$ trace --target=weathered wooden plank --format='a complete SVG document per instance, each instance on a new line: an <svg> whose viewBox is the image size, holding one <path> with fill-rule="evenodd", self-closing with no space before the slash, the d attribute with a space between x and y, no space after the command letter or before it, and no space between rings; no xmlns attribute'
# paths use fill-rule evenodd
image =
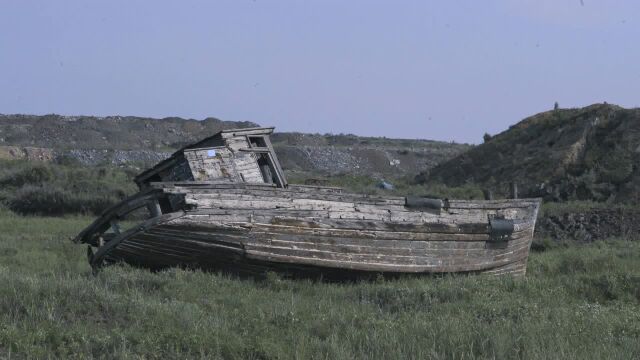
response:
<svg viewBox="0 0 640 360"><path fill-rule="evenodd" d="M182 181L180 182L154 182L150 183L151 186L158 189L167 189L175 191L186 191L196 189L208 189L212 190L227 189L262 189L275 188L275 184L258 183L260 184L233 184L208 181Z"/></svg>
<svg viewBox="0 0 640 360"><path fill-rule="evenodd" d="M356 218L343 217L342 219L337 218L323 212L315 213L309 212L308 214L316 215L320 214L324 217L280 217L276 212L265 215L266 211L248 211L216 210L212 209L205 212L199 212L189 213L177 222L195 225L202 222L214 223L218 225L225 224L232 226L251 226L258 223L289 226L357 230L371 230L401 232L465 233L478 233L487 234L489 225L485 222L471 223L418 222L392 222L376 220L364 220L360 217ZM214 213L210 215L206 213Z"/></svg>
<svg viewBox="0 0 640 360"><path fill-rule="evenodd" d="M511 199L507 200L449 200L449 208L456 209L494 209L517 208L525 208L537 206L539 200L535 199Z"/></svg>
<svg viewBox="0 0 640 360"><path fill-rule="evenodd" d="M225 139L230 139L235 138L239 136L262 135L268 135L272 133L274 129L273 127L257 127L253 128L233 129L220 131L220 135Z"/></svg>
<svg viewBox="0 0 640 360"><path fill-rule="evenodd" d="M330 238L335 239L353 239L359 241L361 239L369 241L382 239L391 240L416 241L430 241L428 242L441 241L474 242L485 242L490 240L489 234L485 233L457 233L411 232L389 231L340 229L288 226L254 223L251 227L251 231L297 236L313 236ZM522 237L531 237L530 231L513 232L509 239L518 239Z"/></svg>
<svg viewBox="0 0 640 360"><path fill-rule="evenodd" d="M401 264L391 263L371 262L363 263L346 259L316 258L302 257L288 254L284 250L284 254L260 251L256 249L247 250L247 258L274 262L304 264L315 266L366 271L397 272L417 273L418 272L447 272L478 271L496 267L508 263L508 261L494 261L471 263L447 264L441 263L415 264L407 263Z"/></svg>
<svg viewBox="0 0 640 360"><path fill-rule="evenodd" d="M180 246L180 241L189 244L196 244L203 247L218 246L237 249L242 249L243 243L246 242L246 237L235 237L228 235L222 236L214 234L204 235L193 233L182 234L165 232L157 233L148 232L140 237L149 239L151 241L165 241L174 242Z"/></svg>
<svg viewBox="0 0 640 360"><path fill-rule="evenodd" d="M252 234L251 238L247 244L272 247L288 248L301 251L307 251L314 250L335 252L349 254L387 255L420 256L435 257L444 259L448 258L465 259L471 259L480 257L487 258L508 253L517 248L528 247L531 239L526 238L510 241L506 248L487 248L481 243L470 243L479 246L461 246L469 243L451 242L446 243L447 247L443 246L443 242L404 241L398 240L379 240L366 242L362 241L358 242L348 239L338 239L330 243L328 239L316 239L301 236L295 239L278 234Z"/></svg>
<svg viewBox="0 0 640 360"><path fill-rule="evenodd" d="M346 203L323 201L310 201L298 199L277 200L273 199L233 199L219 198L213 199L201 198L196 195L188 194L185 198L186 203L196 205L200 208L216 208L256 210L263 209L277 209L284 208L305 210L316 210L355 211L355 207L353 203Z"/></svg>
<svg viewBox="0 0 640 360"><path fill-rule="evenodd" d="M362 214L335 214L334 218L376 219L392 221L415 221L426 218L436 219L441 218L447 218L454 219L458 222L477 222L485 219L489 215L500 215L509 218L518 218L518 213L515 209L499 210L473 209L453 209L440 215L408 209L403 206L391 204L384 205L363 203L359 204L355 198L353 202L329 200L307 199L296 198L295 196L286 196L275 199L254 194L239 194L235 197L230 194L191 194L186 195L188 202L197 205L202 208L210 208L215 207L233 209L253 208L260 209L277 209L281 208L319 210L351 211ZM367 214L372 215L367 218ZM388 218L383 217L388 214Z"/></svg>
<svg viewBox="0 0 640 360"><path fill-rule="evenodd" d="M373 220L395 222L441 222L448 219L453 223L458 222L476 222L487 221L489 215L478 211L474 214L454 215L443 214L439 216L428 212L414 212L403 209L393 210L386 207L364 206L347 203L324 201L301 201L297 199L285 200L272 200L226 199L222 198L212 199L198 198L194 195L190 194L185 197L187 204L197 205L198 210L205 209L250 210L254 211L261 210L290 210L313 211L328 211L327 217L337 219ZM272 213L273 216L278 216L278 213Z"/></svg>
<svg viewBox="0 0 640 360"><path fill-rule="evenodd" d="M172 253L173 251L161 248L154 246L149 247L144 244L138 243L135 239L131 239L118 245L110 254L116 251L123 251L132 253L151 258L159 258L164 259L168 261L182 261L190 258L189 254Z"/></svg>
<svg viewBox="0 0 640 360"><path fill-rule="evenodd" d="M345 261L382 262L404 264L408 263L415 264L429 264L435 261L439 264L446 262L467 262L478 261L509 262L513 259L520 258L523 252L528 254L530 239L524 239L520 241L514 241L511 246L503 248L487 249L475 252L476 257L471 254L457 253L449 253L431 251L417 252L407 255L392 254L380 251L372 252L350 251L357 249L353 247L342 247L334 245L300 247L281 241L276 245L268 241L272 234L252 234L252 240L245 244L246 251L255 250L266 252L271 251L276 254L287 254L292 256L329 259ZM365 249L360 246L360 250ZM341 249L346 251L338 251Z"/></svg>
<svg viewBox="0 0 640 360"><path fill-rule="evenodd" d="M357 230L378 230L394 232L410 232L433 233L454 233L477 234L488 234L488 224L479 223L471 224L455 224L433 223L423 223L419 224L407 223L398 223L367 221L362 221L354 219L314 219L315 226L322 228ZM291 226L296 223L296 219L280 219L276 218L270 223L274 225L287 225Z"/></svg>
<svg viewBox="0 0 640 360"><path fill-rule="evenodd" d="M151 249L155 252L159 251L163 253L188 257L211 256L217 253L224 254L229 254L234 253L238 255L244 254L243 246L238 242L220 241L220 238L203 240L189 236L179 236L175 234L157 234L146 232L145 233L137 234L123 243L126 246L137 246L138 248Z"/></svg>
<svg viewBox="0 0 640 360"><path fill-rule="evenodd" d="M453 209L490 209L523 208L534 207L538 204L538 199L524 199L520 200L494 200L490 201L454 200L449 200L446 208ZM288 189L275 189L270 193L263 193L264 196L272 195L273 196L280 196L279 194L311 193L315 198L315 195L329 195L332 193L322 192L322 190L327 190L320 187L314 188L296 185L290 185ZM390 201L398 205L403 205L405 201L405 197L384 197L368 195L347 193L343 192L334 195L340 195L346 197L350 197L354 199L374 199L387 202ZM218 184L211 184L206 188L209 190L224 189ZM328 190L335 190L332 187ZM186 187L191 187L191 185L186 185ZM205 186L205 184L200 185Z"/></svg>
<svg viewBox="0 0 640 360"><path fill-rule="evenodd" d="M356 194L337 193L328 191L318 191L314 193L310 190L304 190L300 189L294 190L291 188L283 189L277 188L271 184L263 184L270 186L261 186L258 188L255 186L250 186L250 188L231 188L227 189L213 188L205 185L189 187L164 187L164 192L178 192L191 193L196 192L208 196L212 196L216 194L224 195L229 194L243 194L256 196L271 197L306 198L315 199L334 200L349 199L359 200L372 202L391 203L403 206L404 199L389 198L385 198ZM225 184L216 184L220 186Z"/></svg>
<svg viewBox="0 0 640 360"><path fill-rule="evenodd" d="M354 264L365 267L371 263L402 266L407 265L441 266L446 267L487 268L507 264L518 260L527 255L529 250L527 245L523 245L518 248L511 249L494 255L489 253L479 253L468 256L461 254L449 256L433 253L404 255L390 254L349 253L314 249L300 249L254 243L246 244L247 255L256 252L278 255L289 256L310 260L329 260Z"/></svg>
<svg viewBox="0 0 640 360"><path fill-rule="evenodd" d="M289 189L301 189L306 191L327 190L332 191L341 192L344 190L343 189L339 187L323 186L313 185L293 184L289 184Z"/></svg>

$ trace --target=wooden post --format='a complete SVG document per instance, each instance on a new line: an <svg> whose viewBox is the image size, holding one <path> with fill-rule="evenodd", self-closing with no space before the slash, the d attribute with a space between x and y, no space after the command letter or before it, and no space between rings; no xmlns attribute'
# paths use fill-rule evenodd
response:
<svg viewBox="0 0 640 360"><path fill-rule="evenodd" d="M510 183L511 197L513 199L518 199L518 189L517 184L516 182L512 182Z"/></svg>
<svg viewBox="0 0 640 360"><path fill-rule="evenodd" d="M493 200L493 194L492 190L488 189L484 189L483 192L485 200Z"/></svg>
<svg viewBox="0 0 640 360"><path fill-rule="evenodd" d="M150 218L154 218L159 216L162 215L161 209L159 203L157 199L156 199L149 201L147 204L147 208L150 214Z"/></svg>

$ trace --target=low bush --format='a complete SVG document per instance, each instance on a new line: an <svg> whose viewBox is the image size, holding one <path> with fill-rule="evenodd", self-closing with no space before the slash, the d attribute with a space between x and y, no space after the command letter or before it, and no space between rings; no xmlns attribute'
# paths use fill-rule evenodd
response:
<svg viewBox="0 0 640 360"><path fill-rule="evenodd" d="M6 175L0 179L0 185L17 187L29 184L40 184L52 181L55 176L51 168L51 167L41 164L36 164L34 165L24 167Z"/></svg>
<svg viewBox="0 0 640 360"><path fill-rule="evenodd" d="M33 186L29 185L21 188L13 195L9 201L9 208L13 211L22 214L47 215L61 215L74 213L79 214L99 214L105 209L119 202L122 198L106 193L89 194L85 192L76 192L70 191L49 185L39 186Z"/></svg>
<svg viewBox="0 0 640 360"><path fill-rule="evenodd" d="M3 161L0 165L0 203L17 213L36 215L97 214L135 192L136 188L132 181L135 172L123 169L111 167L88 167L72 164L38 163L19 161Z"/></svg>

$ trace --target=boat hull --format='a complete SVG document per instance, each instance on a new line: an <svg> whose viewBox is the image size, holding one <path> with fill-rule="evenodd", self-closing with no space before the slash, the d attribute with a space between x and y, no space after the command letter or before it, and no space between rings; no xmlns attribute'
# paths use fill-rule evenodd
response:
<svg viewBox="0 0 640 360"><path fill-rule="evenodd" d="M272 271L328 277L345 277L376 274L408 274L465 272L474 273L524 275L540 200L534 199L482 201L448 201L442 209L417 209L408 207L405 198L377 197L303 188L285 190L262 187L240 187L217 185L195 187L164 184L162 193L184 197L185 210L164 215L164 219L121 236L108 252L104 250L100 262L124 262L152 268L160 268L176 266L220 270L243 274L260 275ZM492 218L510 223L510 231L496 239Z"/></svg>
<svg viewBox="0 0 640 360"><path fill-rule="evenodd" d="M232 231L212 228L163 224L132 236L124 241L109 254L107 259L112 262L122 261L132 264L153 268L160 268L176 266L220 270L249 274L258 274L273 270L294 273L351 272L372 273L420 273L483 272L496 274L509 273L515 275L525 275L526 263L532 238L529 229L516 232L504 243L497 244L487 243L488 236L483 234L447 234L436 240L407 239L415 234L396 233L395 237L378 238L364 237L342 237L336 231L321 233L314 229L259 225L245 231ZM462 240L460 235L471 235Z"/></svg>

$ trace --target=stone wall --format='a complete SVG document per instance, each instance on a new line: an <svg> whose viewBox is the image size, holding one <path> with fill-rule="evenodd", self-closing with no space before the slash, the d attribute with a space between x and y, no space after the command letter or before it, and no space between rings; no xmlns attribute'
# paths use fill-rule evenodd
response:
<svg viewBox="0 0 640 360"><path fill-rule="evenodd" d="M595 209L586 211L569 213L539 216L536 226L536 232L535 236L538 238L550 238L556 240L569 240L587 242L615 237L637 240L640 239L640 209Z"/></svg>

